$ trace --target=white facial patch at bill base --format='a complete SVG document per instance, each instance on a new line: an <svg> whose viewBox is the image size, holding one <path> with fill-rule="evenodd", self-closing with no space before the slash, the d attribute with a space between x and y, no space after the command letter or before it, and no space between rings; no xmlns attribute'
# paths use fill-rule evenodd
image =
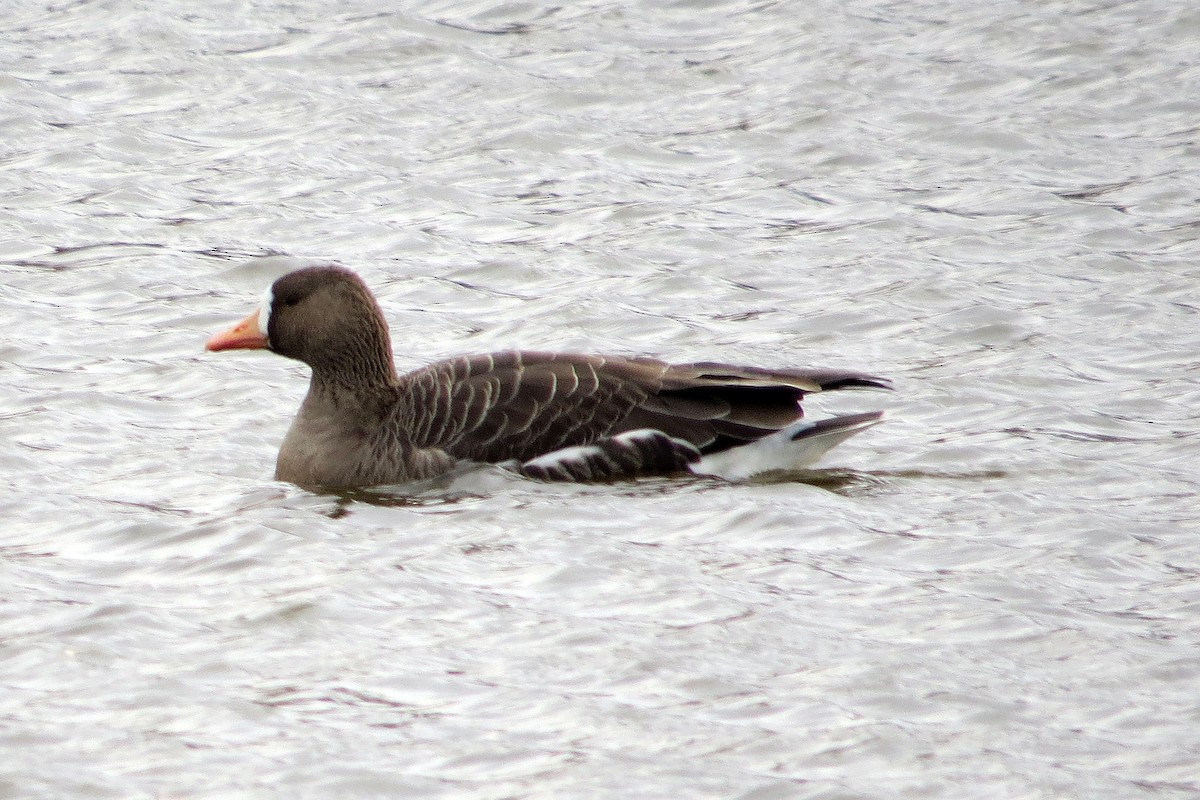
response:
<svg viewBox="0 0 1200 800"><path fill-rule="evenodd" d="M265 291L259 308L258 319L258 324L259 330L263 337L269 340L269 324L272 306L274 301L272 287L268 287Z"/></svg>

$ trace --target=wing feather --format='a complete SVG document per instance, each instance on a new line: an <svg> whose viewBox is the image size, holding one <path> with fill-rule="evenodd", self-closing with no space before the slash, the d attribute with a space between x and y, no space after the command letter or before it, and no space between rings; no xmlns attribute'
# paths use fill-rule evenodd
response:
<svg viewBox="0 0 1200 800"><path fill-rule="evenodd" d="M564 448L582 446L632 431L652 429L696 447L703 453L716 452L767 436L801 419L800 401L804 395L826 389L887 386L886 381L865 374L830 370L770 370L705 362L671 365L650 358L626 358L515 351L459 358L430 365L400 379L407 418L404 423L415 447L441 450L457 458L494 462L512 459L528 460Z"/></svg>

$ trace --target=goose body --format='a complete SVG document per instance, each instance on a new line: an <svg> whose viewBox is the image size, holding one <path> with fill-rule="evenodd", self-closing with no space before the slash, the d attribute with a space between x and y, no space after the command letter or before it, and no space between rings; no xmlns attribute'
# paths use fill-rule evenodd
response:
<svg viewBox="0 0 1200 800"><path fill-rule="evenodd" d="M266 349L307 363L313 369L309 391L278 452L276 479L311 487L348 488L401 483L445 474L461 462L499 463L534 479L592 481L689 472L739 479L766 470L805 467L834 445L882 419L882 411L805 421L799 402L808 393L851 388L891 388L886 380L862 373L819 369L766 369L711 363L671 364L654 359L521 351L468 356L437 362L402 376L396 374L386 320L370 291L356 274L338 266L300 268L275 281L258 309L238 325L209 339L207 350Z"/></svg>

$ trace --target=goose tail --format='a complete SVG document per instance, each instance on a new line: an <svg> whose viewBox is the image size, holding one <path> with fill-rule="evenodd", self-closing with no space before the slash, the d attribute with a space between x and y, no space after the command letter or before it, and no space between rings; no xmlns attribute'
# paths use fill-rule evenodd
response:
<svg viewBox="0 0 1200 800"><path fill-rule="evenodd" d="M730 480L741 480L763 472L801 469L811 465L833 447L860 432L882 421L885 412L878 411L832 417L815 421L801 420L775 433L744 445L705 455L689 468L697 474L718 476Z"/></svg>

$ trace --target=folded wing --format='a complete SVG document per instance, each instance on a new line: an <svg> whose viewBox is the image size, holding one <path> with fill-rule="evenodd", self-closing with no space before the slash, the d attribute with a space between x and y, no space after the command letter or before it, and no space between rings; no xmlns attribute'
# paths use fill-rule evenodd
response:
<svg viewBox="0 0 1200 800"><path fill-rule="evenodd" d="M752 442L787 428L804 416L799 401L808 393L851 388L891 388L886 380L860 373L831 370L771 370L706 362L674 365L651 359L515 351L488 355L470 356L439 362L405 376L401 381L406 419L402 421L416 447L439 449L457 458L493 462L514 459L525 462L564 448L586 446L631 431L659 431L708 455Z"/></svg>

